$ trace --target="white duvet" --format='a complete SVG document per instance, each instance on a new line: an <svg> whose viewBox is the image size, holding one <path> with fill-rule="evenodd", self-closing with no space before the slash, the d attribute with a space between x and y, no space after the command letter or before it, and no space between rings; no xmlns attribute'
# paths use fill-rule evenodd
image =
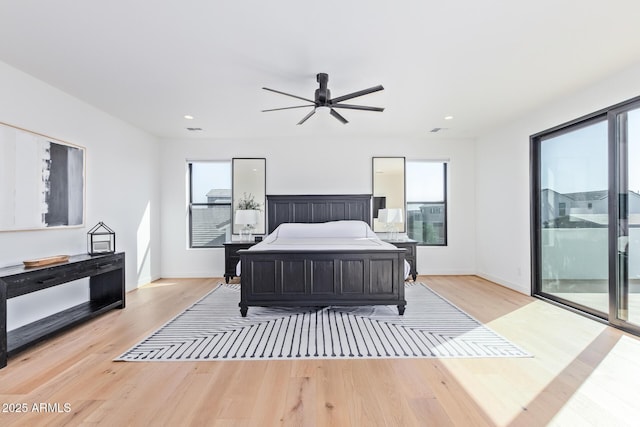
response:
<svg viewBox="0 0 640 427"><path fill-rule="evenodd" d="M262 241L252 246L249 250L259 250L263 251L276 250L345 250L356 249L374 250L397 249L394 245L383 241L372 231L368 224L362 221L334 221L322 223L284 223L280 225ZM405 260L405 279L410 275L410 264ZM241 267L239 262L236 268L236 275L240 276Z"/></svg>

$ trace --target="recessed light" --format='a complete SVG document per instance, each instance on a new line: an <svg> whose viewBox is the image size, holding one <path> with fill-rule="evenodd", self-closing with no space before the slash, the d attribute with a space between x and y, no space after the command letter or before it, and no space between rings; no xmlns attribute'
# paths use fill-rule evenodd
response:
<svg viewBox="0 0 640 427"><path fill-rule="evenodd" d="M443 118L446 120L452 120L454 117L450 115L446 116Z"/></svg>
<svg viewBox="0 0 640 427"><path fill-rule="evenodd" d="M184 115L183 117L188 120L193 120L194 118L194 116L190 115Z"/></svg>

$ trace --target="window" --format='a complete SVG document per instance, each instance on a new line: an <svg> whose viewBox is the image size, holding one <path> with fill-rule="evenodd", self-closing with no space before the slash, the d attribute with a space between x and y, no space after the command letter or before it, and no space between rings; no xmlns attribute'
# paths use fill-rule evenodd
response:
<svg viewBox="0 0 640 427"><path fill-rule="evenodd" d="M231 238L231 161L194 161L188 163L189 179L189 240L191 248L218 247Z"/></svg>
<svg viewBox="0 0 640 427"><path fill-rule="evenodd" d="M445 246L447 242L447 208L446 197L447 189L446 185L447 163L442 161L428 161L424 160L416 161L408 160L406 165L407 211L407 233L410 238L416 240L421 245L438 245Z"/></svg>
<svg viewBox="0 0 640 427"><path fill-rule="evenodd" d="M597 119L541 136L538 141L540 157L538 175L540 208L538 212L540 220L540 292L559 297L587 306L591 310L602 312L608 311L607 281L608 265L606 254L608 246L608 162L607 158L608 132L606 117L600 115ZM588 293L589 299L583 298Z"/></svg>
<svg viewBox="0 0 640 427"><path fill-rule="evenodd" d="M558 217L562 217L566 216L566 203L560 202L559 204L558 213Z"/></svg>

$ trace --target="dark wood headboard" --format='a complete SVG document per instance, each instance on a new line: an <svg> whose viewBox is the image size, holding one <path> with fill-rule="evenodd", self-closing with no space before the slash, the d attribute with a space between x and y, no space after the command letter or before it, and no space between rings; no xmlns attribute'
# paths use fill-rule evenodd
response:
<svg viewBox="0 0 640 427"><path fill-rule="evenodd" d="M344 194L342 195L267 195L268 229L269 234L282 223L314 223L341 220L361 220L370 225L371 221L371 194Z"/></svg>

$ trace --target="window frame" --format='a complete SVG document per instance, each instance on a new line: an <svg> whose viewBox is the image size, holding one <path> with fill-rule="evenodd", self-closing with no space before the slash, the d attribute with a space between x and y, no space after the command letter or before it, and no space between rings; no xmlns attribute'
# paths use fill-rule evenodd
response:
<svg viewBox="0 0 640 427"><path fill-rule="evenodd" d="M414 201L409 199L409 191L407 191L406 206L407 204L407 218L408 216L408 204L442 205L444 210L443 215L444 219L443 230L443 243L428 243L417 240L417 246L440 247L444 247L448 246L448 229L449 219L448 214L449 210L448 205L448 178L449 160L433 159L406 159L407 165L410 163L435 163L442 164L443 168L443 200L439 201ZM411 185L407 179L407 189ZM407 234L410 239L408 231L408 219L407 222Z"/></svg>
<svg viewBox="0 0 640 427"><path fill-rule="evenodd" d="M529 136L530 176L530 236L531 266L531 295L557 305L561 307L631 333L640 336L640 327L634 324L620 321L615 316L618 295L617 282L620 269L617 259L620 212L620 204L618 176L620 172L620 148L618 144L618 132L615 118L617 114L640 108L640 96L638 96L537 133ZM608 312L603 314L588 306L544 292L542 285L542 247L541 218L541 201L539 196L541 191L541 146L545 140L574 131L598 122L606 122L608 127L607 143L608 183L608 247L607 251L608 261L608 284L609 302Z"/></svg>
<svg viewBox="0 0 640 427"><path fill-rule="evenodd" d="M231 172L232 162L230 158L229 160L187 160L188 186L187 190L188 192L188 199L187 203L188 209L188 249L201 249L220 248L224 247L223 244L217 245L202 245L194 246L193 241L193 206L228 206L230 218L232 221L232 208L231 193L229 203L211 203L193 202L193 173L192 168L194 163L225 163L229 164L230 176L231 179Z"/></svg>

